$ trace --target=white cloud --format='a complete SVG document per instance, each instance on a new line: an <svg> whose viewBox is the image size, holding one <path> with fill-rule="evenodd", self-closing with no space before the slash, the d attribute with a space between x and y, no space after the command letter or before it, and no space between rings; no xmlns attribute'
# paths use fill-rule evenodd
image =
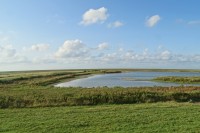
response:
<svg viewBox="0 0 200 133"><path fill-rule="evenodd" d="M43 65L48 66L48 64L54 65L59 67L60 66L64 67L73 66L77 68L81 68L82 66L91 67L105 67L109 65L112 67L127 67L138 66L135 64L146 64L148 68L149 65L158 66L166 66L174 64L178 65L182 64L186 64L190 67L190 64L200 64L200 54L187 55L185 54L177 54L173 53L165 48L160 46L159 50L155 50L151 51L146 48L140 52L128 50L122 48L118 49L113 49L105 50L109 48L107 43L101 43L95 47L90 47L81 41L77 39L78 40L68 40L63 43L55 52L43 52L36 54L30 52L24 51L19 51L11 45L0 45L0 66L9 66L11 64L20 66L20 62L21 63L26 66L38 66Z"/></svg>
<svg viewBox="0 0 200 133"><path fill-rule="evenodd" d="M109 62L107 63L113 62L117 62L118 58L117 57L117 53L109 53L107 54L102 54L102 58L101 56L100 59L101 63L102 61L105 62Z"/></svg>
<svg viewBox="0 0 200 133"><path fill-rule="evenodd" d="M154 27L161 19L159 15L156 15L152 16L146 20L146 25L149 27Z"/></svg>
<svg viewBox="0 0 200 133"><path fill-rule="evenodd" d="M84 45L86 44L81 43L83 42L79 40L68 40L64 42L64 43L58 50L55 54L56 57L59 58L77 58L86 56L88 53L88 48Z"/></svg>
<svg viewBox="0 0 200 133"><path fill-rule="evenodd" d="M16 49L14 49L12 45L0 45L0 64L3 63L18 63L27 62L27 61L26 57L23 56L17 53Z"/></svg>
<svg viewBox="0 0 200 133"><path fill-rule="evenodd" d="M108 48L108 43L104 42L104 43L99 44L97 48L99 50L104 50Z"/></svg>
<svg viewBox="0 0 200 133"><path fill-rule="evenodd" d="M165 60L169 60L171 57L171 53L167 50L166 50L162 52L159 57L161 58L159 59Z"/></svg>
<svg viewBox="0 0 200 133"><path fill-rule="evenodd" d="M110 63L108 62L120 64L128 63L126 64L143 63L161 63L166 62L164 63L169 63L169 64L173 62L182 62L184 57L184 61L189 61L189 58L185 57L187 56L183 56L181 59L180 56L175 56L177 55L173 54L167 50L161 51L163 52L155 53L150 53L148 49L144 49L142 53L136 53L132 51L124 51L126 50L120 51L119 50L117 51L112 53L102 54L101 55L99 58L100 60L98 61L103 62L105 62ZM196 62L199 58L199 56L195 56L196 58ZM194 60L194 57L193 58Z"/></svg>
<svg viewBox="0 0 200 133"><path fill-rule="evenodd" d="M16 54L16 50L11 46L13 45L4 45L0 46L0 57L3 58L7 58L14 57Z"/></svg>
<svg viewBox="0 0 200 133"><path fill-rule="evenodd" d="M116 28L120 27L124 25L123 23L119 21L116 21L107 25L109 26L107 27L112 28Z"/></svg>
<svg viewBox="0 0 200 133"><path fill-rule="evenodd" d="M140 53L134 52L131 50L125 50L122 48L114 50L111 50L114 52L105 51L108 47L108 43L102 43L98 45L96 49L93 49L86 46L82 41L78 40L68 40L61 46L55 54L56 59L59 61L60 59L64 59L64 62L73 63L79 63L84 64L89 62L95 64L102 63L106 63L110 64L114 63L121 64L128 63L126 64L143 63L168 63L189 62L199 62L200 64L200 55L177 55L172 53L168 50L164 49L160 49L159 51L152 53L146 48Z"/></svg>
<svg viewBox="0 0 200 133"><path fill-rule="evenodd" d="M107 12L107 9L104 7L102 7L98 9L90 9L83 14L81 23L79 24L88 25L94 24L97 23L101 23L105 21L108 17L109 16Z"/></svg>
<svg viewBox="0 0 200 133"><path fill-rule="evenodd" d="M30 49L30 50L37 51L45 51L49 49L49 45L47 44L34 44L36 45L32 45Z"/></svg>
<svg viewBox="0 0 200 133"><path fill-rule="evenodd" d="M194 63L195 62L200 62L200 55L193 55L192 59Z"/></svg>

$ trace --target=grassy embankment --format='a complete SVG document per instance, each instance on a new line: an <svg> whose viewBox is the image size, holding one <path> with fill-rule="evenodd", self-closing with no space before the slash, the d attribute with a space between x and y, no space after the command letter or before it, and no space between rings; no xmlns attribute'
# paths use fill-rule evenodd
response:
<svg viewBox="0 0 200 133"><path fill-rule="evenodd" d="M168 76L164 77L158 77L152 80L155 80L153 81L164 82L170 82L184 84L200 84L200 77L185 77L171 76Z"/></svg>
<svg viewBox="0 0 200 133"><path fill-rule="evenodd" d="M97 88L59 88L54 87L51 85L58 82L70 80L93 74L112 73L119 72L122 70L115 70L72 70L68 71L64 70L60 71L46 71L26 72L22 72L0 73L0 108L11 108L34 107L71 106L80 105L91 105L114 104L122 104L143 103L164 102L168 101L185 102L200 102L200 87L143 87L135 88L131 87L127 88L118 87L110 88L105 87ZM126 69L122 71L132 71ZM150 71L148 70L142 70L145 71ZM176 69L172 71L177 71ZM131 70L134 71L138 70Z"/></svg>
<svg viewBox="0 0 200 133"><path fill-rule="evenodd" d="M66 132L71 133L77 132L84 133L95 132L93 133L104 132L134 133L132 132L150 133L157 132L161 133L165 132L169 133L173 132L188 133L198 133L200 130L200 111L199 113L200 107L198 104L186 103L160 103L136 104L114 105L88 106L64 107L58 107L32 108L10 109L0 109L0 132L18 132L22 133L26 132L33 133L43 132L54 133Z"/></svg>

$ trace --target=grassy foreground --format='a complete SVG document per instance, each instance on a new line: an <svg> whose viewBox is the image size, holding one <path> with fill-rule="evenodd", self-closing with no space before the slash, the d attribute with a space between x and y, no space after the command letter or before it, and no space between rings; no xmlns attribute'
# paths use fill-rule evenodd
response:
<svg viewBox="0 0 200 133"><path fill-rule="evenodd" d="M116 132L123 133L134 132L149 133L157 132L161 133L164 132L168 132L195 133L200 131L200 107L198 104L184 103L171 103L167 102L167 103L136 104L130 105L131 104L119 105L112 105L90 106L63 107L30 108L16 109L0 109L0 132L21 132L19 133L27 132L34 133L43 132L53 133L68 132L66 133L75 132L85 133L94 132Z"/></svg>

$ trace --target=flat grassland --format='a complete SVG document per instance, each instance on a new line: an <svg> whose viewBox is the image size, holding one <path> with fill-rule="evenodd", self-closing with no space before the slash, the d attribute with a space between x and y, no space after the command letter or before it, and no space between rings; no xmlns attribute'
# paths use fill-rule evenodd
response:
<svg viewBox="0 0 200 133"><path fill-rule="evenodd" d="M199 70L167 70L123 69L92 69L88 70L80 70L38 71L16 72L0 72L0 132L200 132L199 112L200 108L199 104L200 100L200 87L196 86L165 87L131 87L127 88L119 87L107 88L109 87L89 88L82 88L78 87L74 88L60 88L52 86L56 83L63 82L95 74L116 73L134 71L151 71L194 72L199 72Z"/></svg>
<svg viewBox="0 0 200 133"><path fill-rule="evenodd" d="M0 132L31 132L36 133L40 132L57 133L63 132L72 133L77 132L84 133L95 132L93 133L104 132L113 132L128 133L139 132L143 133L156 132L162 133L163 132L167 132L194 133L200 131L200 106L196 104L186 103L149 103L147 104L135 104L113 105L87 106L65 107L56 107L34 108L10 109L6 109L0 110Z"/></svg>

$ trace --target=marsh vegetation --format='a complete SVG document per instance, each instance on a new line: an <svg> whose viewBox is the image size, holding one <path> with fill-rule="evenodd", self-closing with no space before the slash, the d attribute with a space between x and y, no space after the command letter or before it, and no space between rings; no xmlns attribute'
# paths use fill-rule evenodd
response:
<svg viewBox="0 0 200 133"><path fill-rule="evenodd" d="M69 87L65 88L54 87L53 84L63 81L67 81L87 76L93 74L114 73L114 70L66 70L68 71L62 70L64 71L46 71L26 72L22 72L2 73L0 76L0 108L8 108L41 107L64 106L91 105L114 104L125 104L142 103L165 102L169 101L184 102L200 102L200 87L189 86L185 87L184 86L174 87L161 87L157 86L151 87L129 87L125 88L121 87L111 87L113 88L105 87L88 88L74 87ZM118 73L126 70L116 70L117 74Z"/></svg>
<svg viewBox="0 0 200 133"><path fill-rule="evenodd" d="M168 82L181 83L194 84L195 83L200 84L200 77L185 77L171 76L167 76L165 77L158 77L153 80L155 81L164 82Z"/></svg>

